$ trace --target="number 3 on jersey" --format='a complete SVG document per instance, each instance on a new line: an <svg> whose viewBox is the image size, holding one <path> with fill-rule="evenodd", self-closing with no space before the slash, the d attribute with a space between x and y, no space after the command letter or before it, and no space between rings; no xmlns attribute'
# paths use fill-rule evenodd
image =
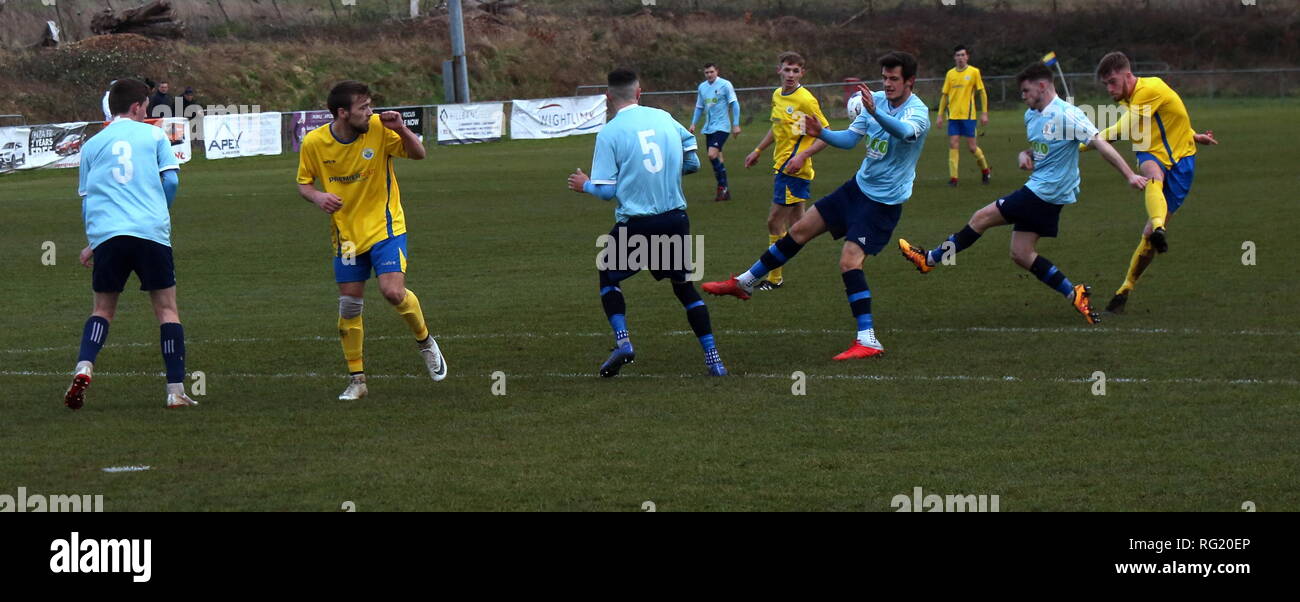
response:
<svg viewBox="0 0 1300 602"><path fill-rule="evenodd" d="M643 164L650 173L657 173L661 171L664 166L662 150L659 144L651 140L655 133L654 129L638 131L638 136L643 153L650 157L643 159Z"/></svg>
<svg viewBox="0 0 1300 602"><path fill-rule="evenodd" d="M122 140L115 142L112 148L112 154L118 158L118 162L121 166L112 169L112 177L120 184L126 184L130 182L134 174L134 166L131 160L132 156L132 149L129 142Z"/></svg>

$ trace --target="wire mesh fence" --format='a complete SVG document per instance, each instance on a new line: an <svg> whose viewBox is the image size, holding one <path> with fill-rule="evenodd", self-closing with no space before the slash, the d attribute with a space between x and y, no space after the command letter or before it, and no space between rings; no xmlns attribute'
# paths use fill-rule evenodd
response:
<svg viewBox="0 0 1300 602"><path fill-rule="evenodd" d="M1273 68L1268 69L1210 70L1161 70L1143 71L1137 75L1161 77L1185 98L1300 97L1300 68ZM758 121L764 123L771 106L771 96L776 86L736 87L738 101L741 106L742 126ZM684 122L690 119L696 102L696 90L664 91L643 91L642 103L669 111ZM852 94L848 83L841 81L803 84L817 98L827 118L846 118L846 99ZM1065 97L1067 89L1076 102L1112 102L1091 72L1065 73L1065 85L1057 78L1058 92ZM1021 103L1014 75L985 75L984 80L992 108L1015 108ZM943 78L917 78L915 92L934 110L938 106ZM605 85L583 85L576 88L575 95L602 93ZM860 77L870 86L878 87L877 79Z"/></svg>

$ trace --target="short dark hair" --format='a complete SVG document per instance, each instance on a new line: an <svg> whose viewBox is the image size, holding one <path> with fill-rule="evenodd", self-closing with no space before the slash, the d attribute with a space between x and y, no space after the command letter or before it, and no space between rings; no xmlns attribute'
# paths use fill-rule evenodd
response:
<svg viewBox="0 0 1300 602"><path fill-rule="evenodd" d="M1131 65L1127 56L1120 51L1114 51L1103 56L1098 65L1096 72L1097 79L1102 79L1115 72L1123 70L1131 70Z"/></svg>
<svg viewBox="0 0 1300 602"><path fill-rule="evenodd" d="M337 117L339 109L350 109L358 97L370 97L370 91L367 85L358 81L348 80L336 84L331 90L327 99L327 105L332 117Z"/></svg>
<svg viewBox="0 0 1300 602"><path fill-rule="evenodd" d="M912 79L916 76L918 67L916 59L910 53L899 51L891 51L880 57L879 62L880 66L884 68L889 69L900 67L902 68L902 76L904 80Z"/></svg>
<svg viewBox="0 0 1300 602"><path fill-rule="evenodd" d="M953 48L953 52L954 54L961 51L965 51L969 52L966 46L961 44L958 45Z"/></svg>
<svg viewBox="0 0 1300 602"><path fill-rule="evenodd" d="M802 68L805 64L805 59L799 54L792 51L782 52L778 57L778 65L791 64L796 65Z"/></svg>
<svg viewBox="0 0 1300 602"><path fill-rule="evenodd" d="M1016 79L1017 86L1027 81L1053 81L1053 72L1042 62L1035 62L1025 67L1017 76Z"/></svg>
<svg viewBox="0 0 1300 602"><path fill-rule="evenodd" d="M638 77L636 73L629 69L616 69L608 74L607 79L608 91L613 96L625 100L635 100L635 87L638 81Z"/></svg>
<svg viewBox="0 0 1300 602"><path fill-rule="evenodd" d="M111 86L108 99L110 112L115 116L128 113L133 104L147 102L150 89L145 83L134 79L119 79Z"/></svg>
<svg viewBox="0 0 1300 602"><path fill-rule="evenodd" d="M619 87L624 87L632 84L638 81L638 77L636 73L629 69L616 69L608 74L607 79L607 83L610 88Z"/></svg>
<svg viewBox="0 0 1300 602"><path fill-rule="evenodd" d="M703 65L703 69L705 69L712 68L717 69L717 65L714 63L710 62Z"/></svg>

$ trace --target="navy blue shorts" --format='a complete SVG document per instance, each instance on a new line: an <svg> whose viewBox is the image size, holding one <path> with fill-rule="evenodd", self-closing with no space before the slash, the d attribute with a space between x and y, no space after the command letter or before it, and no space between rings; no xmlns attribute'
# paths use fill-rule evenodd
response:
<svg viewBox="0 0 1300 602"><path fill-rule="evenodd" d="M1136 152L1136 157L1139 165L1147 160L1156 161L1161 167L1164 174L1163 191L1166 200L1168 214L1172 215L1180 208L1190 190L1194 176L1195 164L1195 155L1185 157L1181 159L1171 168L1165 168L1153 154L1146 152Z"/></svg>
<svg viewBox="0 0 1300 602"><path fill-rule="evenodd" d="M629 218L626 222L616 223L608 235L613 239L607 242L598 255L599 268L609 280L616 283L633 275L643 269L648 269L656 280L667 278L673 281L686 281L693 265L687 261L686 255L691 244L689 219L685 210L678 209L655 215ZM692 255L691 260L697 262L700 258Z"/></svg>
<svg viewBox="0 0 1300 602"><path fill-rule="evenodd" d="M1022 188L996 201L997 207L1004 218L1013 225L1013 230L1036 233L1043 237L1056 237L1058 233L1059 216L1062 206L1044 201L1026 187Z"/></svg>
<svg viewBox="0 0 1300 602"><path fill-rule="evenodd" d="M817 201L814 205L834 239L846 238L859 245L867 255L877 255L892 238L892 234L901 216L902 204L888 205L874 201L862 193L855 179L850 179L833 193Z"/></svg>
<svg viewBox="0 0 1300 602"><path fill-rule="evenodd" d="M971 138L976 137L976 129L977 121L974 119L949 119L947 131L949 136L961 136Z"/></svg>
<svg viewBox="0 0 1300 602"><path fill-rule="evenodd" d="M706 147L714 147L720 149L721 151L729 136L729 132L721 131L717 132L706 133Z"/></svg>
<svg viewBox="0 0 1300 602"><path fill-rule="evenodd" d="M102 293L121 293L131 273L135 272L141 283L140 290L147 291L167 289L176 285L172 248L153 241L126 235L110 238L93 249L92 291Z"/></svg>

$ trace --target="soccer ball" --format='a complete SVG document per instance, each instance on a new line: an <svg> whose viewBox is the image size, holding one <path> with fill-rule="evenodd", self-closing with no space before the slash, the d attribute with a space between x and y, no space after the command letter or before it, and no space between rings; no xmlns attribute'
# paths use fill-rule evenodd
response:
<svg viewBox="0 0 1300 602"><path fill-rule="evenodd" d="M848 99L846 108L850 120L854 120L864 111L861 92L856 92Z"/></svg>

